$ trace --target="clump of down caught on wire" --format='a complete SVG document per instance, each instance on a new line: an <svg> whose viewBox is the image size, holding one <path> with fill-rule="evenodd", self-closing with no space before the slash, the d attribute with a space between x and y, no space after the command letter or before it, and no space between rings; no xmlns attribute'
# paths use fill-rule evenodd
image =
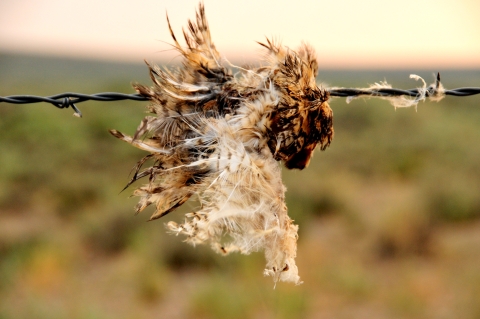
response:
<svg viewBox="0 0 480 319"><path fill-rule="evenodd" d="M173 233L185 235L190 244L209 243L215 251L225 254L236 251L246 254L255 251L264 251L266 259L265 274L273 276L275 282L279 280L300 283L295 259L298 226L288 216L284 196L285 190L278 161L282 161L288 169L302 169L307 166L317 145L323 150L330 144L334 134L332 112L327 102L329 93L316 85L317 63L313 49L305 44L296 52L270 40L260 44L265 50L265 62L262 67L249 69L239 68L241 75L234 76L216 49L211 39L203 5L199 5L195 21L188 22L188 31L184 31L185 47L180 45L169 24L174 46L183 57L183 67L176 69L163 69L149 65L153 87L135 85L137 92L151 101L148 109L152 115L144 118L133 137L111 130L114 136L150 153L138 162L131 183L143 177L149 177L149 183L133 191L140 199L135 211L140 212L150 205L156 206L151 219L157 219L173 211L193 196L199 197L201 206L198 211L186 214L184 223L169 222L167 226ZM150 167L142 169L148 160L153 163Z"/></svg>

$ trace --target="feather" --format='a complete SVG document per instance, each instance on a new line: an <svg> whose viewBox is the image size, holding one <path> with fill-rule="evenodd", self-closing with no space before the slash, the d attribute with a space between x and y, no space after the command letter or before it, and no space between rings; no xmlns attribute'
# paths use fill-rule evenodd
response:
<svg viewBox="0 0 480 319"><path fill-rule="evenodd" d="M132 138L115 130L110 131L114 136L150 153L136 164L134 176L127 185L148 176L150 181L133 192L140 200L135 209L137 213L154 204L155 210L150 219L157 219L173 211L194 195L200 199L200 209L186 215L184 223L167 222L167 227L174 233L186 236L186 241L192 244L209 243L215 251L224 254L236 251L246 254L256 251L263 251L266 258L265 274L273 276L274 280L301 283L295 260L298 227L288 215L285 203L285 189L281 177L280 161L289 169L305 169L318 145L323 151L333 139L333 114L328 104L329 95L327 91L317 86L315 80L318 68L314 50L304 43L297 52L269 39L260 44L266 50L264 66L256 68L240 68L239 76L234 76L214 46L205 14L204 5L200 4L194 21L189 21L187 30L183 32L186 47L181 47L168 20L168 25L175 47L183 57L182 68L168 70L147 64L154 86L135 85L136 90L151 101L148 108L153 115L145 117ZM150 157L154 159L151 166L140 171Z"/></svg>

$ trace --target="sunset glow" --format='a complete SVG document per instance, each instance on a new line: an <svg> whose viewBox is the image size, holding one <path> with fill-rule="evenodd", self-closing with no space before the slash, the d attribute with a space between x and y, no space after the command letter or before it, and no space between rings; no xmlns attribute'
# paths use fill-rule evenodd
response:
<svg viewBox="0 0 480 319"><path fill-rule="evenodd" d="M294 4L289 1L232 1L206 0L205 4L213 38L219 51L232 62L246 62L259 55L261 51L255 41L262 41L266 36L281 40L286 45L295 48L303 41L310 43L316 48L321 68L403 68L407 67L424 68L480 68L480 21L478 17L480 2L475 0L426 0L384 1L377 0L357 1L299 1ZM198 1L146 0L139 1L49 0L30 1L24 0L3 0L0 6L0 51L43 54L123 61L141 61L145 59L156 61L170 60L176 56L168 44L170 40L165 15L167 10L174 30L179 37L188 19L194 18Z"/></svg>

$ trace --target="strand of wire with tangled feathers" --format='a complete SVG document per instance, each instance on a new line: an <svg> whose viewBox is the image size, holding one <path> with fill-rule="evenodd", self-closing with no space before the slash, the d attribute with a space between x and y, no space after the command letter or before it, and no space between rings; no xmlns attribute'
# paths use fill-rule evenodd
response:
<svg viewBox="0 0 480 319"><path fill-rule="evenodd" d="M408 90L392 88L384 83L374 85L369 88L326 88L331 97L345 97L348 101L354 98L361 97L378 97L383 98L406 97L414 97L413 103L429 97L433 98L437 97L439 99L445 96L453 96L462 97L480 94L480 87L464 87L453 89L444 89L440 82L440 76L438 72L435 84L426 87L409 89ZM5 96L5 97L0 96L0 103L23 104L27 104L43 102L49 103L58 108L67 108L71 107L74 111L74 115L78 117L82 117L82 113L75 104L87 101L99 101L104 102L125 100L144 101L148 101L148 98L140 94L127 94L115 92L107 92L92 94L85 94L79 93L67 92L50 96L20 95ZM422 79L412 74L411 78Z"/></svg>

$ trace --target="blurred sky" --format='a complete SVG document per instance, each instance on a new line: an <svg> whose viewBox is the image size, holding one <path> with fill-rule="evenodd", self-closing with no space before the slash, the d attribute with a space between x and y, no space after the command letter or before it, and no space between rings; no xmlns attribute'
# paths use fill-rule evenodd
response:
<svg viewBox="0 0 480 319"><path fill-rule="evenodd" d="M280 39L283 44L295 48L304 40L316 48L321 68L432 68L436 69L453 68L480 68L480 0L365 0L361 1L347 0L286 1L282 0L248 0L238 1L204 0L214 42L222 55L235 62L246 62L260 53L257 41L262 41L266 36ZM194 0L14 0L0 0L0 51L38 53L112 60L142 61L146 59L154 62L175 57L172 52L168 52L170 40L165 15L167 10L174 29L178 36L189 18L193 18L198 1Z"/></svg>

